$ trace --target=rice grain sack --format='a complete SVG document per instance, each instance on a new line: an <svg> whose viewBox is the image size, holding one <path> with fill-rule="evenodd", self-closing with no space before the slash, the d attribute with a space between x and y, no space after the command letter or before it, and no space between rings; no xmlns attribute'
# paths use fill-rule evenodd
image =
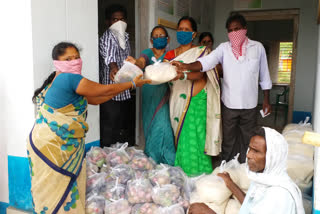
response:
<svg viewBox="0 0 320 214"><path fill-rule="evenodd" d="M225 212L226 207L229 200L230 199L228 199L222 203L218 205L218 204L215 203L203 202L197 193L193 193L191 196L190 201L191 206L194 203L205 203L207 206L218 214L224 214ZM189 209L187 212L188 213Z"/></svg>
<svg viewBox="0 0 320 214"><path fill-rule="evenodd" d="M151 82L152 85L156 85L168 82L175 78L177 75L175 67L170 64L171 63L165 62L157 62L152 65L147 66L145 69L144 77L145 79L149 79L153 82Z"/></svg>
<svg viewBox="0 0 320 214"><path fill-rule="evenodd" d="M238 200L234 199L230 199L227 204L225 211L225 214L238 214L240 210L241 206L240 202Z"/></svg>
<svg viewBox="0 0 320 214"><path fill-rule="evenodd" d="M196 183L196 193L198 194L199 198L200 201L206 203L215 203L216 205L220 205L224 203L232 194L232 193L227 187L224 182L222 178L215 175L206 175L199 179Z"/></svg>
<svg viewBox="0 0 320 214"><path fill-rule="evenodd" d="M302 192L303 193L309 192L310 187L310 183L312 187L312 181L314 170L314 164L313 160L301 155L290 155L289 157L288 155L287 166L287 170L288 174L293 181L298 185Z"/></svg>

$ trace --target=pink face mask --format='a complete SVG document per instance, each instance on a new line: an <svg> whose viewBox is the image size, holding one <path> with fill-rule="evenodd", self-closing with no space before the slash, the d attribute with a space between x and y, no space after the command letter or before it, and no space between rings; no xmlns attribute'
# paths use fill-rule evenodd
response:
<svg viewBox="0 0 320 214"><path fill-rule="evenodd" d="M247 39L246 33L247 35L247 29L240 29L242 30L233 31L229 33L228 34L229 40L231 44L232 48L232 51L238 60L238 57L244 55L242 48L244 43Z"/></svg>
<svg viewBox="0 0 320 214"><path fill-rule="evenodd" d="M59 71L63 73L81 74L82 66L82 62L81 58L73 60L69 61L66 61L54 60L53 63L57 71Z"/></svg>

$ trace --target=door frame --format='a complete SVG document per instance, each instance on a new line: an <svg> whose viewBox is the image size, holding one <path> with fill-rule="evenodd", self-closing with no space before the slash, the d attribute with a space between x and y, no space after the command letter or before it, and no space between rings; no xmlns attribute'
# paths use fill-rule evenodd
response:
<svg viewBox="0 0 320 214"><path fill-rule="evenodd" d="M296 74L297 52L297 47L299 27L299 20L300 10L298 9L285 9L281 10L263 10L251 11L253 10L247 11L234 11L230 13L239 13L243 15L246 19L248 21L267 21L274 20L272 21L279 20L292 20L293 22L293 43L292 66L290 82L289 99L288 114L287 121L285 121L289 123L292 122L293 115L294 97L295 86Z"/></svg>

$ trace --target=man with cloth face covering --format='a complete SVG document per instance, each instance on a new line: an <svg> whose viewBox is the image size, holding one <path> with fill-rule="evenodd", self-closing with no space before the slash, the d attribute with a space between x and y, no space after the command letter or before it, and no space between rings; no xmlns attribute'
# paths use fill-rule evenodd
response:
<svg viewBox="0 0 320 214"><path fill-rule="evenodd" d="M115 75L122 66L124 61L130 54L129 36L126 32L127 26L127 11L123 6L116 4L110 6L105 10L106 22L108 28L100 39L99 47L100 63L100 71L99 73L100 83L105 84L113 84ZM108 102L104 103L100 105L100 139L101 147L108 146L117 142L129 142L129 145L133 145L134 139L134 120L130 110L133 106L130 91L126 90L118 95Z"/></svg>
<svg viewBox="0 0 320 214"><path fill-rule="evenodd" d="M248 39L247 35L247 24L245 19L242 15L236 14L229 17L226 23L226 27L228 31L229 41L221 44L208 55L200 58L194 63L187 64L175 61L171 63L177 67L177 70L182 72L188 70L205 72L213 68L220 63L223 69L221 104L221 110L223 131L222 144L222 159L228 161L232 159L236 154L240 153L239 161L244 164L246 157L246 153L250 138L251 131L255 128L257 118L256 109L258 98L258 82L264 94L263 109L265 114L271 113L271 107L269 101L269 91L272 87L272 83L270 79L266 54L263 45L259 42Z"/></svg>
<svg viewBox="0 0 320 214"><path fill-rule="evenodd" d="M249 179L251 180L251 184L246 195L232 180L227 172L219 173L218 176L222 177L226 185L242 205L239 214L303 214L305 213L302 202L302 198L300 190L287 174L287 166L288 144L282 135L273 129L264 127L255 131L250 141L247 157L246 165ZM216 214L208 206L202 203L197 203L190 205L189 214Z"/></svg>

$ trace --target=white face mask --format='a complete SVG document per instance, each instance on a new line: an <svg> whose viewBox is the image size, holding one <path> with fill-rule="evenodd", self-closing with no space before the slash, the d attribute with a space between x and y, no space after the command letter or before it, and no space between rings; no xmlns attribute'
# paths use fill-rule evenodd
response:
<svg viewBox="0 0 320 214"><path fill-rule="evenodd" d="M118 40L119 44L122 49L125 49L126 47L126 43L125 34L127 26L127 23L123 21L117 21L109 27L109 28L116 37Z"/></svg>

